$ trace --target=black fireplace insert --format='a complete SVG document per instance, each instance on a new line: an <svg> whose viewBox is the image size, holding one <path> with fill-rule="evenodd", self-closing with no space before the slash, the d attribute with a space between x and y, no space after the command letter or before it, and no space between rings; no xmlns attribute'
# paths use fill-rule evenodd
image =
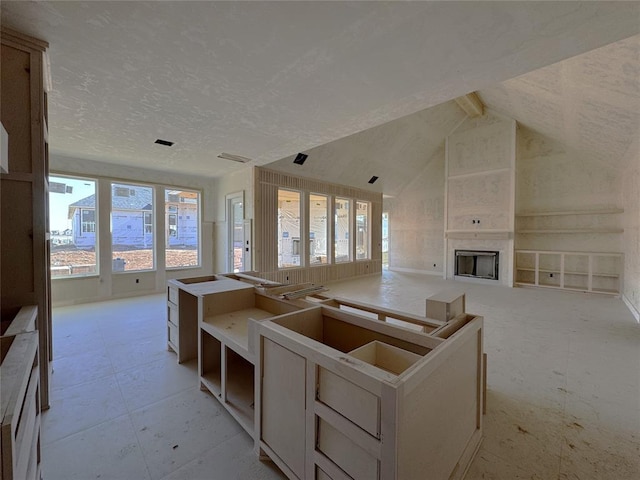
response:
<svg viewBox="0 0 640 480"><path fill-rule="evenodd" d="M499 251L455 250L455 275L460 276L487 279L498 280L499 264Z"/></svg>

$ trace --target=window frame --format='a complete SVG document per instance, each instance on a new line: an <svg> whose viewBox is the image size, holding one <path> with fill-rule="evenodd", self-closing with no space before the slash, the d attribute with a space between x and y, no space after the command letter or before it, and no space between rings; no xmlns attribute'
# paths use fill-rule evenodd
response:
<svg viewBox="0 0 640 480"><path fill-rule="evenodd" d="M151 254L152 264L151 268L137 269L117 271L111 270L112 275L119 275L135 273L152 273L158 271L157 260L157 233L155 229L154 215L156 208L156 189L163 187L153 184L148 184L129 180L115 179L108 179L107 181L111 195L110 208L109 212L110 218L111 248L111 257L110 261L112 265L116 257L114 250L113 235L113 201L114 197L113 192L118 188L129 188L129 193L125 198L138 197L135 193L132 196L131 192L135 190L129 187L139 187L151 189L151 210L132 209L132 211L142 212L142 229L141 234L143 237L148 235L146 219L147 214L151 213L151 229L152 241ZM166 269L166 260L165 262L165 271ZM130 229L130 224L127 228Z"/></svg>
<svg viewBox="0 0 640 480"><path fill-rule="evenodd" d="M50 171L47 177L47 183L51 182L52 178L57 179L68 179L85 183L88 182L93 182L93 193L95 201L94 212L94 232L83 232L82 211L90 209L78 208L80 210L79 217L80 237L86 236L85 233L92 233L94 237L94 243L93 247L95 256L94 272L88 273L80 273L65 275L50 275L51 281L72 280L91 278L96 278L100 276L100 226L98 221L96 220L99 207L99 178L90 176L78 175L71 173L63 173L54 171ZM48 209L47 214L49 219L51 213L51 202L50 195L54 192L48 191L47 194ZM50 257L48 267L51 274L51 267L55 267L51 263L51 257ZM53 231L47 223L50 239L52 236L51 231ZM49 240L52 247L53 241ZM71 229L73 232L73 224Z"/></svg>
<svg viewBox="0 0 640 480"><path fill-rule="evenodd" d="M276 238L277 251L276 254L277 260L276 264L277 270L285 270L298 268L302 268L306 266L306 259L307 249L303 243L299 240L303 237L304 227L304 219L306 208L305 195L304 191L291 188L281 187L277 187L276 206L277 213L275 234ZM281 249L282 241L284 237L280 237L281 224L280 221L280 191L298 194L298 231L297 235L289 234L288 238L292 241L291 255L299 258L298 265L290 265L282 266L281 262L283 254ZM294 243L297 239L298 245L298 255L294 255Z"/></svg>
<svg viewBox="0 0 640 480"><path fill-rule="evenodd" d="M173 186L163 185L158 187L163 189L163 202L162 207L166 220L164 236L164 265L165 271L196 269L202 268L202 207L203 209L202 201L203 193L200 189L186 188L178 186ZM171 237L169 219L170 215L175 215L176 221L176 236L178 236L179 214L179 206L176 206L176 212L169 212L167 205L173 204L180 205L188 203L183 201L178 195L178 202L169 201L169 191L174 191L194 193L197 195L196 200L196 217L195 221L197 226L197 245L196 250L197 260L195 265L168 266L166 252L169 247L168 242Z"/></svg>
<svg viewBox="0 0 640 480"><path fill-rule="evenodd" d="M354 252L353 229L354 218L353 211L354 199L349 197L335 196L334 199L334 218L333 241L334 245L333 258L333 264L342 264L354 262ZM338 249L336 233L338 232L338 209L337 207L338 203L338 202L346 201L348 206L347 231L348 248L347 246L348 256L346 260L338 260L338 256L337 253Z"/></svg>

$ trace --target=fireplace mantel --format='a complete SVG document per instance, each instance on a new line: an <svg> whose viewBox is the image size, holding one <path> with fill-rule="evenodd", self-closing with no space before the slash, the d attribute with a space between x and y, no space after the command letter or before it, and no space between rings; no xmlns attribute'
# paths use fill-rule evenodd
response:
<svg viewBox="0 0 640 480"><path fill-rule="evenodd" d="M449 230L445 232L445 237L448 239L466 239L489 240L508 240L513 238L514 234L512 231L504 230Z"/></svg>

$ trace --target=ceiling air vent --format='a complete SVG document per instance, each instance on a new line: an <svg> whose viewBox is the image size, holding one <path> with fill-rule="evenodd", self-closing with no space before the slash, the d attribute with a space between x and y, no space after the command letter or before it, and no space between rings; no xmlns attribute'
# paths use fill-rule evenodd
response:
<svg viewBox="0 0 640 480"><path fill-rule="evenodd" d="M378 179L380 177L376 176L372 176L368 182L370 184L371 184L375 183Z"/></svg>
<svg viewBox="0 0 640 480"><path fill-rule="evenodd" d="M219 158L236 162L241 163L247 163L251 161L251 159L249 158L237 155L225 153L222 153L218 155L218 159Z"/></svg>
<svg viewBox="0 0 640 480"><path fill-rule="evenodd" d="M169 141L160 139L157 139L154 143L161 145L170 147L174 145L174 142Z"/></svg>
<svg viewBox="0 0 640 480"><path fill-rule="evenodd" d="M303 153L298 153L296 157L293 162L294 164L303 165L306 160L308 157L308 155Z"/></svg>

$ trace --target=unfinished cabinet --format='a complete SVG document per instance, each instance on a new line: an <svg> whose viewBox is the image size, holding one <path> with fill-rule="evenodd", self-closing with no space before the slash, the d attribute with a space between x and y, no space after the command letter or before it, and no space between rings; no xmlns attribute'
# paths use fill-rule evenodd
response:
<svg viewBox="0 0 640 480"><path fill-rule="evenodd" d="M0 479L5 480L41 480L40 463L40 426L41 420L40 395L39 342L38 333L34 330L38 312L36 305L22 308L11 323L3 327L3 333L0 337L0 428L1 439L0 446L2 462L0 470Z"/></svg>
<svg viewBox="0 0 640 480"><path fill-rule="evenodd" d="M619 253L547 251L528 250L516 250L516 285L555 288L576 291L619 295L622 287L621 282L623 267L622 260L623 256Z"/></svg>
<svg viewBox="0 0 640 480"><path fill-rule="evenodd" d="M481 441L483 395L482 317L464 314L451 323L446 339L410 330L325 305L320 305L255 323L256 365L256 449L273 460L290 479L404 479L429 478L459 479L463 477Z"/></svg>
<svg viewBox="0 0 640 480"><path fill-rule="evenodd" d="M231 279L221 275L212 275L199 277L171 280L167 281L167 342L168 348L176 353L178 358L178 364L198 358L198 334L199 330L198 323L203 296L213 293L241 289L249 290L253 288L251 284Z"/></svg>
<svg viewBox="0 0 640 480"><path fill-rule="evenodd" d="M260 293L249 284L238 282L243 288L209 293L202 297L202 307L199 325L199 372L201 388L208 390L220 400L222 404L248 433L254 434L254 374L255 352L253 328L254 322L301 309L296 304Z"/></svg>
<svg viewBox="0 0 640 480"><path fill-rule="evenodd" d="M0 219L2 232L0 254L1 273L0 296L1 312L3 317L13 317L23 305L37 305L39 314L37 327L39 340L40 390L43 409L49 407L48 363L51 358L51 344L48 209L48 169L47 118L48 62L46 58L47 43L2 27L1 42L0 120L10 140L8 144L8 172L1 173L1 186Z"/></svg>

